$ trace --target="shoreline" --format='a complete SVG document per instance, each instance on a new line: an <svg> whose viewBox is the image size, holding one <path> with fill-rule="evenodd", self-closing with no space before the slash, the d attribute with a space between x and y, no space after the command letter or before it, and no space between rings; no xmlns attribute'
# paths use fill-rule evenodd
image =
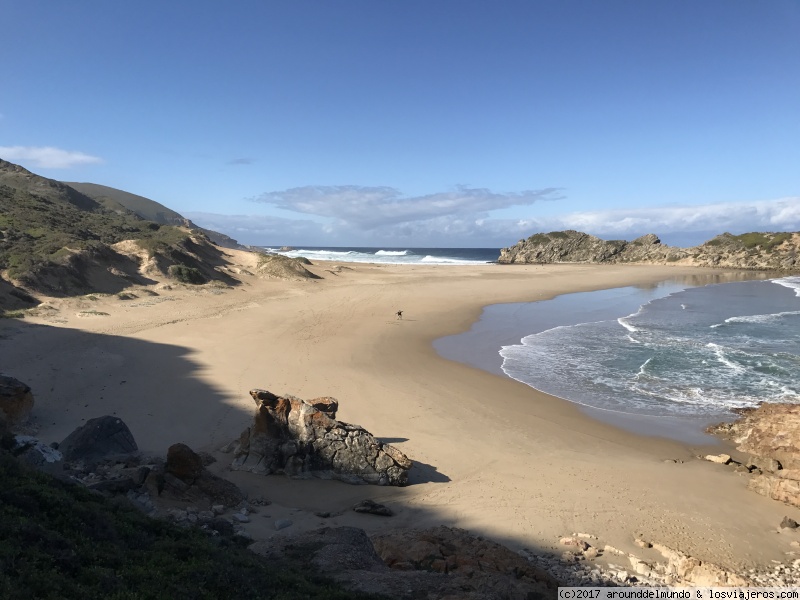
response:
<svg viewBox="0 0 800 600"><path fill-rule="evenodd" d="M555 328L615 320L633 314L644 305L690 288L702 286L703 282L693 281L688 283L676 277L647 288L632 286L563 294L550 299L527 303L495 304L484 307L479 318L468 331L434 340L433 346L443 358L460 362L496 375L516 380L536 390L577 406L589 417L621 428L634 433L668 438L687 444L719 444L719 439L704 431L708 426L732 419L734 415L707 416L651 415L597 407L544 390L522 379L518 379L503 369L504 360L500 354L501 347L521 344L522 338ZM757 276L752 280L763 280Z"/></svg>
<svg viewBox="0 0 800 600"><path fill-rule="evenodd" d="M247 525L254 538L274 536L271 519L292 518L294 531L347 524L371 531L443 524L467 529L517 549L526 547L535 552L557 551L559 537L583 530L627 552L640 552L633 539L640 536L727 567L742 568L785 558L794 536L774 533L784 515L800 520L800 511L748 492L743 478L694 456L721 448L693 445L632 433L589 417L569 401L548 396L512 379L442 358L432 346L435 339L468 330L488 304L542 300L566 293L631 285L651 285L677 275L724 277L700 268L635 266L549 265L464 267L364 265L332 275L324 270L338 263L317 263L309 268L324 280L291 282L242 277L243 286L227 289L173 287L127 303L111 297L54 300L55 314L0 325L7 360L3 370L32 386L36 400L34 411L43 441L59 441L85 419L115 413L128 424L143 451L161 453L177 441L217 456L214 468L252 495L272 500L267 517ZM357 424L406 453L415 463L408 488L387 488L226 472L231 456L217 452L252 422L253 403L246 392L256 387L306 398L333 396L340 401L340 419ZM350 512L349 507L367 497L391 506L397 515L387 521ZM327 520L315 516L316 511L336 514ZM402 322L393 317L397 309L405 310ZM243 265L245 256L231 252Z"/></svg>

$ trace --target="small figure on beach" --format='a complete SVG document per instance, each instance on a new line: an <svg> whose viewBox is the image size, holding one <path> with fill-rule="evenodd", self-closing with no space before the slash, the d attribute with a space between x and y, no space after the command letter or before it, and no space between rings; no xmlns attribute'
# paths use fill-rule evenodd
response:
<svg viewBox="0 0 800 600"><path fill-rule="evenodd" d="M396 313L397 319L401 319L402 321L402 316L403 312L402 310L398 310Z"/></svg>

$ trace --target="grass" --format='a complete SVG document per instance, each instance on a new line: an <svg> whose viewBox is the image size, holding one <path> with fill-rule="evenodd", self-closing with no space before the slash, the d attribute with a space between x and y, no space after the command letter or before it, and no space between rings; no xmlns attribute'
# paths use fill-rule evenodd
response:
<svg viewBox="0 0 800 600"><path fill-rule="evenodd" d="M164 521L147 518L123 499L108 499L76 484L63 482L33 471L18 462L8 451L9 441L6 435L0 455L0 596L5 600L53 600L67 598L118 600L143 600L168 598L178 600L256 600L336 600L378 598L344 590L337 584L314 573L298 562L270 563L242 547L248 542L240 538L211 538L196 528L183 529Z"/></svg>

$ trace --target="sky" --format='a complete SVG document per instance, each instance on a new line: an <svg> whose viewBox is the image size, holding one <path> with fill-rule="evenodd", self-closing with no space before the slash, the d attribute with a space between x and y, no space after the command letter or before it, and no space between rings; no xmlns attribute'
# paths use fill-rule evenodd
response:
<svg viewBox="0 0 800 600"><path fill-rule="evenodd" d="M498 0L256 0L216 1L0 0L0 74L0 156L48 178L103 184L156 200L202 225L256 246L506 247L537 232L575 228L608 239L630 239L652 231L672 245L693 245L722 232L800 230L800 3L796 0Z"/></svg>

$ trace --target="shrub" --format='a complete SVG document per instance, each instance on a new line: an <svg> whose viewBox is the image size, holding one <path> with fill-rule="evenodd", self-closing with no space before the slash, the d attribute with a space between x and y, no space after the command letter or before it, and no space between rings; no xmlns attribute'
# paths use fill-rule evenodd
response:
<svg viewBox="0 0 800 600"><path fill-rule="evenodd" d="M168 275L173 278L182 283L198 285L203 284L207 281L204 275L196 268L186 266L186 265L177 264L175 265L171 265L168 269Z"/></svg>

